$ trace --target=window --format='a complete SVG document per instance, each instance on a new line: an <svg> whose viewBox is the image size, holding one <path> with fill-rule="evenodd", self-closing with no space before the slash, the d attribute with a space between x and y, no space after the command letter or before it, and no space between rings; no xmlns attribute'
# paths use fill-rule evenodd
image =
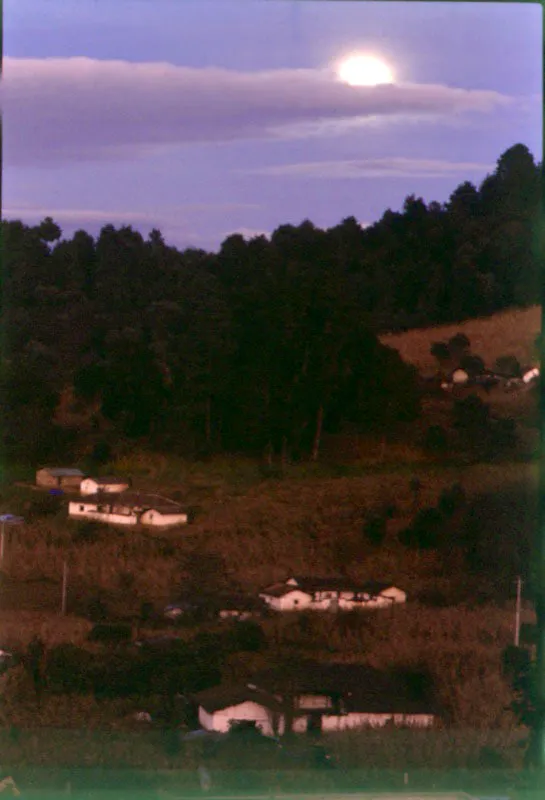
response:
<svg viewBox="0 0 545 800"><path fill-rule="evenodd" d="M85 507L84 505L80 505L79 507L79 511L81 512L85 511Z"/></svg>

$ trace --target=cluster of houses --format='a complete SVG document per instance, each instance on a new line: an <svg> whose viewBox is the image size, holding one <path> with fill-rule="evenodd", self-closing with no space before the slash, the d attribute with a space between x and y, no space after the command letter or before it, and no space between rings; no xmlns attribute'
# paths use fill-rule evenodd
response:
<svg viewBox="0 0 545 800"><path fill-rule="evenodd" d="M264 736L277 736L289 733L320 733L367 728L402 727L429 728L438 720L439 712L432 685L426 675L398 670L382 671L359 664L302 662L297 669L271 670L256 674L250 683L222 685L200 692L193 699L198 709L198 721L204 730L227 734L236 724L254 725Z"/></svg>
<svg viewBox="0 0 545 800"><path fill-rule="evenodd" d="M173 622L200 611L224 619L237 619L242 621L262 616L268 612L301 612L305 611L336 612L392 608L397 604L406 603L407 593L389 583L373 581L358 583L342 577L317 577L297 576L290 577L284 582L273 584L262 589L257 596L240 593L230 593L213 596L204 595L200 598L188 596L169 604L164 610L164 616Z"/></svg>
<svg viewBox="0 0 545 800"><path fill-rule="evenodd" d="M44 467L36 472L36 486L55 491L79 493L79 497L70 499L68 505L69 517L99 521L108 524L171 527L187 524L188 520L187 512L176 502L160 495L131 490L131 480L115 476L94 477L85 475L81 470L71 468Z"/></svg>

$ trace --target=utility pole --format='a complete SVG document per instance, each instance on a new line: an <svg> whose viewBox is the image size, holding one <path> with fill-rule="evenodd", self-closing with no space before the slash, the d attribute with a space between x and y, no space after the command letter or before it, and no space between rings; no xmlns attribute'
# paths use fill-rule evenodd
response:
<svg viewBox="0 0 545 800"><path fill-rule="evenodd" d="M61 613L63 616L66 614L67 600L67 594L68 572L68 565L67 560L64 560L63 565L62 591L61 609Z"/></svg>
<svg viewBox="0 0 545 800"><path fill-rule="evenodd" d="M517 585L516 603L515 618L515 623L514 644L517 648L519 646L520 636L521 614L521 601L522 581L520 576L518 576L516 581Z"/></svg>

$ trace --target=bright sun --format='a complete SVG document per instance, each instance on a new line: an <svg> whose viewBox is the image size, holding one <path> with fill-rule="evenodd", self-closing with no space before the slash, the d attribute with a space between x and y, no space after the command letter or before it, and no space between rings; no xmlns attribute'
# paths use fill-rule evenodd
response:
<svg viewBox="0 0 545 800"><path fill-rule="evenodd" d="M352 86L372 86L383 84L392 83L394 79L392 71L388 65L383 61L372 56L360 55L351 55L341 62L338 68L338 77L344 82Z"/></svg>

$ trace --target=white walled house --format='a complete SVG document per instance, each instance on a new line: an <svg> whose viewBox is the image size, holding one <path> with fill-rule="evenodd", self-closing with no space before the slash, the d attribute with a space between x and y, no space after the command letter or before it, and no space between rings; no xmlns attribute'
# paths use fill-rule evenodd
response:
<svg viewBox="0 0 545 800"><path fill-rule="evenodd" d="M86 477L81 481L80 490L80 495L93 495L101 493L110 493L119 494L129 489L131 484L129 479L111 476L105 477Z"/></svg>
<svg viewBox="0 0 545 800"><path fill-rule="evenodd" d="M227 734L233 724L244 722L253 722L263 735L268 736L282 735L284 731L284 720L283 707L280 701L273 695L252 685L244 686L218 686L198 693L194 698L198 708L199 723L203 729Z"/></svg>
<svg viewBox="0 0 545 800"><path fill-rule="evenodd" d="M75 518L96 520L109 524L135 525L139 524L148 527L172 527L188 523L188 515L177 503L161 496L136 492L108 493L101 493L91 495L86 495L69 503L69 516Z"/></svg>
<svg viewBox="0 0 545 800"><path fill-rule="evenodd" d="M376 670L365 665L303 662L297 670L286 676L286 671L269 671L254 676L254 683L287 702L286 685L292 698L291 730L295 733L304 733L312 731L332 732L352 729L375 728L389 726L423 728L433 726L438 718L438 711L432 689L422 680L422 676Z"/></svg>
<svg viewBox="0 0 545 800"><path fill-rule="evenodd" d="M344 578L291 577L287 581L266 587L259 595L273 611L313 610L324 611L344 611L390 607L396 604L406 602L407 596L405 592L389 584L370 581L363 584L355 584Z"/></svg>

